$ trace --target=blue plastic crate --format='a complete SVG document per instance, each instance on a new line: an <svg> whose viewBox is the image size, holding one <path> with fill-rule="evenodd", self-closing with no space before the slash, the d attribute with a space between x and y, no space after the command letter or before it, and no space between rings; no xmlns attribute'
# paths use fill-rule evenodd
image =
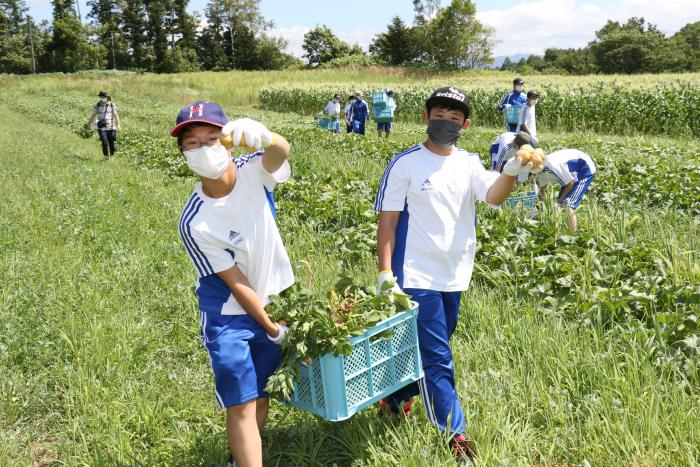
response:
<svg viewBox="0 0 700 467"><path fill-rule="evenodd" d="M372 95L372 102L373 108L385 108L389 102L389 98L386 92L374 92Z"/></svg>
<svg viewBox="0 0 700 467"><path fill-rule="evenodd" d="M329 118L319 118L318 120L318 124L319 128L338 131L340 130L340 121Z"/></svg>
<svg viewBox="0 0 700 467"><path fill-rule="evenodd" d="M535 206L538 200L538 196L536 192L533 191L519 196L512 196L508 198L505 202L506 206L513 207L522 206L520 207L529 208Z"/></svg>
<svg viewBox="0 0 700 467"><path fill-rule="evenodd" d="M338 421L347 419L357 412L409 384L423 377L417 337L417 320L418 307L415 303L413 309L395 315L367 330L362 335L351 338L352 352L347 356L334 356L331 352L316 360L310 365L301 365L301 378L295 385L295 390L288 404L301 409L309 411L329 421ZM373 338L373 336L388 330L392 331L389 337Z"/></svg>
<svg viewBox="0 0 700 467"><path fill-rule="evenodd" d="M519 122L521 113L524 106L522 105L512 105L506 108L506 112L506 116L505 116L507 124L518 124Z"/></svg>
<svg viewBox="0 0 700 467"><path fill-rule="evenodd" d="M373 108L373 114L374 120L378 123L393 122L394 118L394 112L393 108Z"/></svg>

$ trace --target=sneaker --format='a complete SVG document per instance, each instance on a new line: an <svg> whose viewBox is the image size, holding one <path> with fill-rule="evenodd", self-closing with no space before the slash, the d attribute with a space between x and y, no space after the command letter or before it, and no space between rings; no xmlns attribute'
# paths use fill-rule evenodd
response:
<svg viewBox="0 0 700 467"><path fill-rule="evenodd" d="M473 462L476 458L475 449L473 443L466 438L464 434L460 434L455 436L450 440L449 445L457 463Z"/></svg>
<svg viewBox="0 0 700 467"><path fill-rule="evenodd" d="M380 413L388 415L394 417L400 417L400 410L385 400L381 400L378 402L378 406ZM411 398L404 402L401 408L404 417L410 416L411 412L411 407L414 401L413 398Z"/></svg>
<svg viewBox="0 0 700 467"><path fill-rule="evenodd" d="M226 465L226 467L237 467L237 464L234 459L232 455L230 455L229 459Z"/></svg>

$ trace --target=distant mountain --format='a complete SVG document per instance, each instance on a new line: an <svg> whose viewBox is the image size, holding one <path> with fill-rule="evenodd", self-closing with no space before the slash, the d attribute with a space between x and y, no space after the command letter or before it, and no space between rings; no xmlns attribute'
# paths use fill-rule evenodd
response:
<svg viewBox="0 0 700 467"><path fill-rule="evenodd" d="M506 58L510 58L511 62L516 62L523 58L527 59L531 54L518 53L514 55L508 56L498 56L494 57L494 62L487 67L490 68L500 68Z"/></svg>

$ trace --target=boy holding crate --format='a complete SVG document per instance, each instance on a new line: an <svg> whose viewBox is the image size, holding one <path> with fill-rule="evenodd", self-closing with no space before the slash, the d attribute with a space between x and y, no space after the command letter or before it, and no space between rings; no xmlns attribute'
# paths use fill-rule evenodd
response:
<svg viewBox="0 0 700 467"><path fill-rule="evenodd" d="M291 266L275 222L275 212L272 191L276 184L289 179L290 169L287 160L291 146L282 136L272 133L261 123L245 118L229 122L220 105L210 102L198 101L182 108L170 135L177 138L179 149L191 170L200 178L180 217L179 233L197 273L196 291L199 303L202 342L209 354L215 381L215 394L219 408L226 408L228 444L232 454L229 464L251 466L262 466L262 450L260 432L266 420L269 409L269 399L264 391L268 378L280 364L280 346L287 329L283 323L272 323L264 308L270 295L279 293L293 284L294 280ZM256 148L256 152L231 160L230 150L221 141L232 147Z"/></svg>
<svg viewBox="0 0 700 467"><path fill-rule="evenodd" d="M527 100L526 96L523 92L524 81L520 78L513 79L513 91L507 94L506 95L498 107L498 110L505 113L506 119L506 130L509 132L516 132L516 130L518 123L517 119L508 121L508 112L511 107L515 107L522 109Z"/></svg>
<svg viewBox="0 0 700 467"><path fill-rule="evenodd" d="M390 133L392 128L392 121L385 121L383 122L377 122L377 127L378 137L381 138L383 137L388 139ZM387 97L386 109L391 111L392 117L397 108L395 99L394 98L394 93L392 89L387 89L386 93Z"/></svg>
<svg viewBox="0 0 700 467"><path fill-rule="evenodd" d="M457 392L450 339L457 325L461 295L468 287L471 278L476 245L476 200L484 201L493 206L500 206L512 191L517 175L540 171L541 167L533 170L532 162L524 166L517 155L506 163L502 174L484 169L477 155L456 147L455 143L471 124L469 102L466 93L453 87L437 89L427 100L423 120L427 126L428 140L396 155L389 164L380 182L374 208L379 212L377 240L379 275L378 289L393 276L397 278L393 291L403 290L419 304L418 334L421 359L425 375L423 379L398 391L379 404L381 409L398 414L408 414L414 396L420 393L430 420L449 435L451 449L458 460L472 459L474 453L464 434L466 423Z"/></svg>

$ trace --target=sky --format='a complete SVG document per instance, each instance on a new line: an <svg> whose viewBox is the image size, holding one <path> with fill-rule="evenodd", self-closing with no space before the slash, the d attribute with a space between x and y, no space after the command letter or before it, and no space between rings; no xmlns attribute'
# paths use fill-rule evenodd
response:
<svg viewBox="0 0 700 467"><path fill-rule="evenodd" d="M477 18L482 22L495 28L498 42L494 50L494 56L522 54L542 54L547 47L570 48L582 47L595 38L595 31L601 28L608 19L624 22L631 16L642 16L668 35L676 32L687 23L700 20L699 0L537 0L514 2L487 0L476 0ZM344 2L325 0L260 0L260 6L263 16L274 23L271 35L284 37L288 42L287 51L300 57L303 53L301 46L304 33L318 25L327 25L343 40L352 44L358 43L366 50L374 35L385 31L392 17L398 15L407 23L411 23L413 18L412 0L355 0ZM51 18L51 0L26 0L31 15L38 20ZM189 11L203 11L209 0L190 0ZM87 10L86 1L79 1L83 18ZM450 0L443 0L443 5L447 5Z"/></svg>

